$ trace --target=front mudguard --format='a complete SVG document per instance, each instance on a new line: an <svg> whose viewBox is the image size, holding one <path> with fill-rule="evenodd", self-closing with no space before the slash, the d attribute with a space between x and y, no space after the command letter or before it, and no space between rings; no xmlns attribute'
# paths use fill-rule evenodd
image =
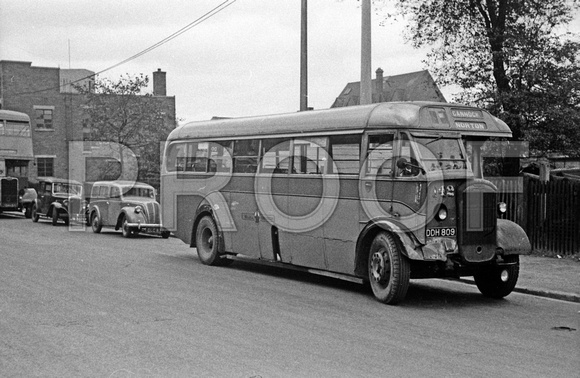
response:
<svg viewBox="0 0 580 378"><path fill-rule="evenodd" d="M58 211L58 213L64 215L64 216L68 216L68 207L58 202L54 202L53 204L52 202L50 209L51 207L52 211Z"/></svg>
<svg viewBox="0 0 580 378"><path fill-rule="evenodd" d="M523 228L516 223L505 219L497 219L497 228L496 239L497 247L503 250L503 255L512 255L529 254L532 250L531 244Z"/></svg>
<svg viewBox="0 0 580 378"><path fill-rule="evenodd" d="M122 225L122 219L125 218L129 224L146 224L147 220L143 212L138 213L135 211L136 207L123 207L117 221L116 229L120 229Z"/></svg>
<svg viewBox="0 0 580 378"><path fill-rule="evenodd" d="M418 240L405 226L396 221L389 219L380 219L368 223L359 235L356 246L355 259L355 274L362 277L366 276L367 262L369 247L377 233L383 230L392 233L397 238L400 245L402 254L411 260L423 260L425 259Z"/></svg>

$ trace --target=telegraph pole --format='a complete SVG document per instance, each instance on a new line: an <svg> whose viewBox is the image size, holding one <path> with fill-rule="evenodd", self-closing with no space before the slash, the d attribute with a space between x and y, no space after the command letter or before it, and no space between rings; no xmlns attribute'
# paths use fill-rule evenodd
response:
<svg viewBox="0 0 580 378"><path fill-rule="evenodd" d="M300 67L300 111L304 111L308 110L308 83L307 60L307 0L302 0L301 13L301 44Z"/></svg>
<svg viewBox="0 0 580 378"><path fill-rule="evenodd" d="M372 75L371 58L371 0L362 0L361 29L361 71L360 94L360 104L363 105L372 103L372 92L371 79Z"/></svg>

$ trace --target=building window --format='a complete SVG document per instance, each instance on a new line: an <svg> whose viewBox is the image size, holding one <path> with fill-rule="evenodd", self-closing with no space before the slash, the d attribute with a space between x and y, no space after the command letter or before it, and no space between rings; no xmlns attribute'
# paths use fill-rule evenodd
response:
<svg viewBox="0 0 580 378"><path fill-rule="evenodd" d="M50 158L45 157L41 158L40 157L36 159L37 165L37 175L43 177L49 176L53 176L54 174L54 158L50 157Z"/></svg>
<svg viewBox="0 0 580 378"><path fill-rule="evenodd" d="M6 163L7 175L15 177L28 177L28 167L29 161L25 160L8 160L7 158Z"/></svg>
<svg viewBox="0 0 580 378"><path fill-rule="evenodd" d="M54 126L53 123L54 107L38 106L34 106L36 117L35 116L36 130L53 130Z"/></svg>

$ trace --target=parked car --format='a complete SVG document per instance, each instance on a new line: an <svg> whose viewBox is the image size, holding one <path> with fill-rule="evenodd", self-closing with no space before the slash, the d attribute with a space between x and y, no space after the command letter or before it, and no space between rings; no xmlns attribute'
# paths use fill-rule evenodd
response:
<svg viewBox="0 0 580 378"><path fill-rule="evenodd" d="M28 187L20 190L19 199L19 211L24 210L24 214L26 218L31 218L32 214L32 208L34 203L37 198L37 191L33 188Z"/></svg>
<svg viewBox="0 0 580 378"><path fill-rule="evenodd" d="M110 227L116 230L121 229L123 237L130 237L141 232L157 234L164 238L169 238L170 232L163 228L160 221L160 205L155 199L155 189L148 184L128 181L97 181L92 186L88 212L88 220L94 233L100 233L103 227Z"/></svg>
<svg viewBox="0 0 580 378"><path fill-rule="evenodd" d="M33 202L31 212L32 221L37 223L40 217L50 218L55 226L60 218L67 224L71 221L84 221L84 215L82 193L82 186L78 181L46 177L48 178L39 178L37 197Z"/></svg>

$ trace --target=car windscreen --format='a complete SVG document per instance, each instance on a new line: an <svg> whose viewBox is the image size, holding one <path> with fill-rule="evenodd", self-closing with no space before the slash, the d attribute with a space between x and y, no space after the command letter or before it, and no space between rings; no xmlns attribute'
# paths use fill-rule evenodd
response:
<svg viewBox="0 0 580 378"><path fill-rule="evenodd" d="M67 194L79 196L82 194L82 186L77 184L58 183L54 183L53 186L53 193L56 194Z"/></svg>

